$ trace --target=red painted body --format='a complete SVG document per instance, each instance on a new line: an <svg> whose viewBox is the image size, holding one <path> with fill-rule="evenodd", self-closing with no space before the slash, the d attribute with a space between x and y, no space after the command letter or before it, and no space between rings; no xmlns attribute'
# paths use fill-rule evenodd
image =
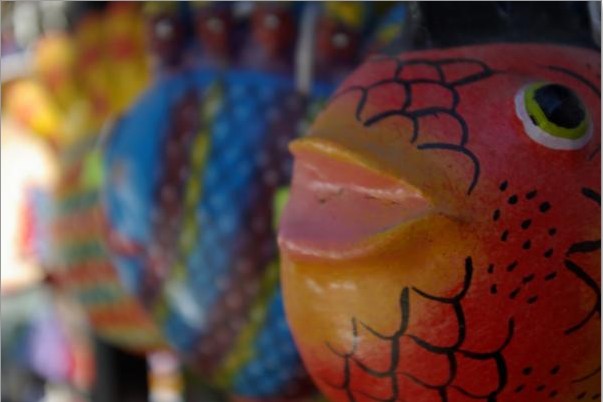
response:
<svg viewBox="0 0 603 402"><path fill-rule="evenodd" d="M536 45L491 45L419 52L370 59L344 82L306 136L290 146L296 157L291 197L282 219L279 240L283 256L282 274L287 314L303 359L320 388L333 401L548 401L600 400L600 54L571 47ZM576 150L554 150L531 140L516 112L515 97L526 84L544 81L565 86L581 100L594 133L588 144Z"/></svg>

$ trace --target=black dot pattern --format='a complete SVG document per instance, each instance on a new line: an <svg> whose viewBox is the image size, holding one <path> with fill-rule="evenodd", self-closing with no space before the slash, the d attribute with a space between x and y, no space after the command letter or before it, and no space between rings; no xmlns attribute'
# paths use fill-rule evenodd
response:
<svg viewBox="0 0 603 402"><path fill-rule="evenodd" d="M503 232L501 236L501 240L503 241L507 241L509 235L509 231L507 230L503 231Z"/></svg>
<svg viewBox="0 0 603 402"><path fill-rule="evenodd" d="M551 208L551 206L549 202L542 202L544 203L540 204L539 209L542 213L544 213L548 212Z"/></svg>
<svg viewBox="0 0 603 402"><path fill-rule="evenodd" d="M556 278L557 276L557 272L552 272L548 274L544 277L545 282L546 281L550 281Z"/></svg>

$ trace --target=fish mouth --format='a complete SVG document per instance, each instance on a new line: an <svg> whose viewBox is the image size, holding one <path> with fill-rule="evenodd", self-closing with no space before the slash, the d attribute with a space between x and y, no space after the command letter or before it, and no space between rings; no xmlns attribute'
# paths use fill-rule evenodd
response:
<svg viewBox="0 0 603 402"><path fill-rule="evenodd" d="M319 259L342 260L364 256L381 247L408 223L432 213L432 203L419 189L382 168L377 163L349 150L335 142L314 137L307 137L291 142L290 149L295 157L294 177L290 197L281 221L278 240L281 250L289 257L295 259Z"/></svg>

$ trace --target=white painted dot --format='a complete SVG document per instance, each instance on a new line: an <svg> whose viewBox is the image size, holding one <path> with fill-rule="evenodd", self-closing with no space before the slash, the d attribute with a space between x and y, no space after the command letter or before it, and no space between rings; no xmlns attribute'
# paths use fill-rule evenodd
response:
<svg viewBox="0 0 603 402"><path fill-rule="evenodd" d="M230 320L229 324L232 330L236 332L238 332L244 327L246 322L244 321L246 320L241 317L234 317L234 318Z"/></svg>
<svg viewBox="0 0 603 402"><path fill-rule="evenodd" d="M290 140L288 137L284 136L279 136L277 140L277 145L280 151L281 150L288 150L288 147Z"/></svg>
<svg viewBox="0 0 603 402"><path fill-rule="evenodd" d="M254 268L254 264L248 260L242 260L238 262L237 261L236 269L239 273L244 274L248 274L253 272Z"/></svg>
<svg viewBox="0 0 603 402"><path fill-rule="evenodd" d="M220 19L215 17L211 17L213 18L208 19L206 23L207 28L211 31L215 33L219 33L223 32L224 28L224 22Z"/></svg>
<svg viewBox="0 0 603 402"><path fill-rule="evenodd" d="M262 150L257 154L256 159L257 162L260 167L265 167L269 165L270 161L270 156L268 152L264 150Z"/></svg>
<svg viewBox="0 0 603 402"><path fill-rule="evenodd" d="M174 32L174 28L171 22L166 20L161 20L156 23L155 28L155 33L157 37L163 40L167 40L171 38L173 36Z"/></svg>
<svg viewBox="0 0 603 402"><path fill-rule="evenodd" d="M259 289L259 285L257 282L253 281L254 282L248 282L244 284L243 289L244 291L247 295L252 297L256 295Z"/></svg>
<svg viewBox="0 0 603 402"><path fill-rule="evenodd" d="M249 368L250 373L254 375L258 375L261 374L262 371L259 365L257 364L251 364Z"/></svg>
<svg viewBox="0 0 603 402"><path fill-rule="evenodd" d="M280 118L281 113L276 106L273 106L269 108L267 112L267 117L269 121L273 122Z"/></svg>
<svg viewBox="0 0 603 402"><path fill-rule="evenodd" d="M226 298L226 305L230 308L235 310L241 307L242 305L243 300L240 294L236 292L230 292Z"/></svg>
<svg viewBox="0 0 603 402"><path fill-rule="evenodd" d="M176 193L172 186L168 185L165 185L161 190L161 197L164 201L168 202L172 202L176 200Z"/></svg>
<svg viewBox="0 0 603 402"><path fill-rule="evenodd" d="M230 288L230 280L227 276L218 277L215 281L216 288L220 291L225 291Z"/></svg>
<svg viewBox="0 0 603 402"><path fill-rule="evenodd" d="M333 35L332 39L332 43L336 48L341 49L347 47L349 44L349 38L347 34L340 32Z"/></svg>
<svg viewBox="0 0 603 402"><path fill-rule="evenodd" d="M173 158L179 154L180 148L181 148L177 142L173 140L169 140L167 144L167 150L168 158Z"/></svg>
<svg viewBox="0 0 603 402"><path fill-rule="evenodd" d="M254 217L251 223L251 227L253 231L257 234L264 234L268 227L268 225L263 217Z"/></svg>
<svg viewBox="0 0 603 402"><path fill-rule="evenodd" d="M265 27L271 30L275 30L279 27L281 23L280 19L277 15L273 14L269 14L264 17L263 23Z"/></svg>
<svg viewBox="0 0 603 402"><path fill-rule="evenodd" d="M206 339L203 343L199 345L198 350L203 354L209 354L214 350L216 346L214 341L210 339Z"/></svg>
<svg viewBox="0 0 603 402"><path fill-rule="evenodd" d="M228 327L221 327L216 333L216 342L220 345L226 345L229 343L229 339L231 336L231 332Z"/></svg>
<svg viewBox="0 0 603 402"><path fill-rule="evenodd" d="M278 172L274 169L270 169L263 174L263 179L264 183L269 185L274 186L278 183L278 179L279 177Z"/></svg>
<svg viewBox="0 0 603 402"><path fill-rule="evenodd" d="M231 88L231 93L234 98L240 97L245 95L245 87L241 85L233 85Z"/></svg>
<svg viewBox="0 0 603 402"><path fill-rule="evenodd" d="M291 95L287 97L285 103L286 107L290 109L291 110L296 110L300 105L300 100L297 96L293 95Z"/></svg>
<svg viewBox="0 0 603 402"><path fill-rule="evenodd" d="M188 177L189 174L189 170L187 166L182 166L179 172L179 177L181 181L185 181Z"/></svg>

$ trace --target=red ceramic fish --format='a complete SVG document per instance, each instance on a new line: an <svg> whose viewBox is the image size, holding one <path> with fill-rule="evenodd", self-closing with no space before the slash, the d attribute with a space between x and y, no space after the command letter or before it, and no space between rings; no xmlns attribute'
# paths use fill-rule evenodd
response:
<svg viewBox="0 0 603 402"><path fill-rule="evenodd" d="M296 159L291 197L283 215L279 238L283 259L282 274L288 318L304 360L321 390L333 401L404 401L408 402L463 401L585 401L600 400L600 54L590 50L550 45L501 44L406 53L397 57L371 58L344 82L306 136L290 145Z"/></svg>

